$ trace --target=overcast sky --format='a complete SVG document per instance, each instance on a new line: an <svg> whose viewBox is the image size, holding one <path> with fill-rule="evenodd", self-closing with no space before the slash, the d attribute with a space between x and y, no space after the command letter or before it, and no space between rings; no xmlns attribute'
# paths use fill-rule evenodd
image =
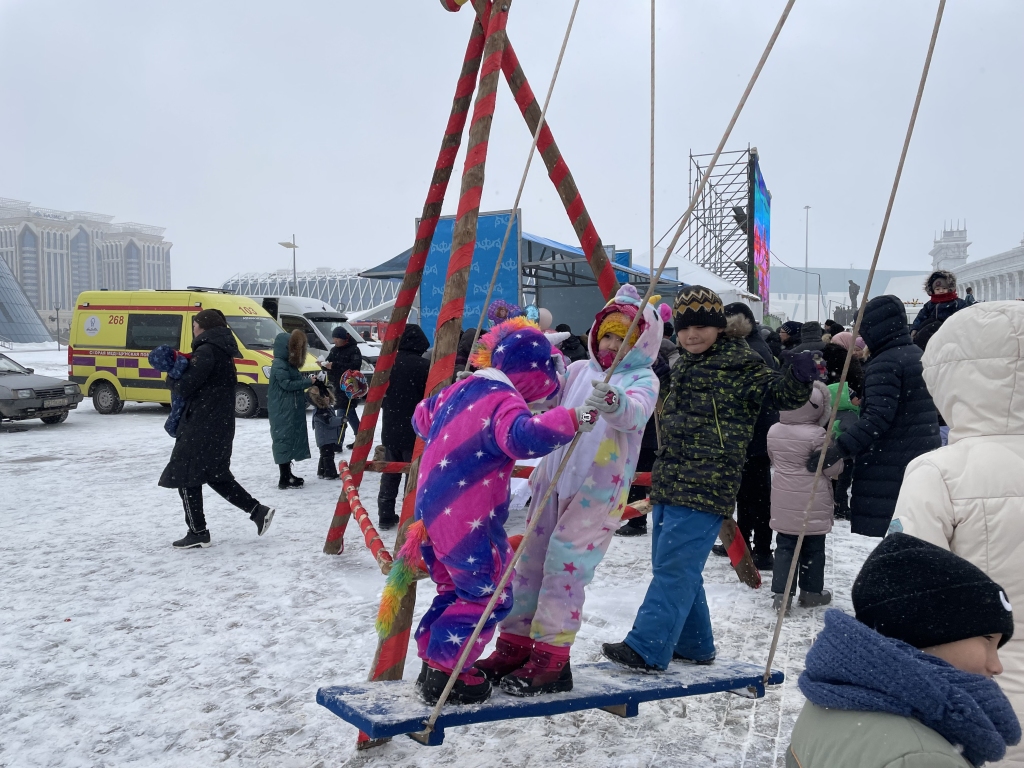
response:
<svg viewBox="0 0 1024 768"><path fill-rule="evenodd" d="M152 2L0 0L0 145L4 146L0 195L58 209L95 211L168 228L175 285L218 284L236 272L290 267L289 254L276 243L297 235L301 267L370 267L411 246L471 25L470 8L447 14L436 0L385 2ZM787 263L803 265L805 205L810 205L810 261L813 266L866 267L870 262L937 7L934 1L799 0L733 134L729 149L757 146L772 198L772 250ZM1019 0L949 0L915 136L880 263L887 269L927 269L933 233L950 219L966 219L975 260L1012 248L1024 238L1024 3ZM647 252L650 0L583 0L549 113L550 124L605 243ZM712 152L784 4L783 0L662 0L658 3L656 225L659 235L681 214L687 202L688 154ZM508 32L535 92L545 93L572 4L571 0L515 0ZM531 138L502 82L488 160L483 210L511 207ZM522 204L525 230L572 243L575 236L540 162L536 162ZM444 213L454 213L458 176L451 183Z"/></svg>

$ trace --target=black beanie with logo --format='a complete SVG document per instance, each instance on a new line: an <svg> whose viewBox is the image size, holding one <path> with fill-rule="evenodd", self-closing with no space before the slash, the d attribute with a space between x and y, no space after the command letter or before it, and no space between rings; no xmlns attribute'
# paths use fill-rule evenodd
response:
<svg viewBox="0 0 1024 768"><path fill-rule="evenodd" d="M890 533L866 560L853 585L852 600L857 620L886 636L900 640L918 648L925 648L979 636L1001 633L1000 647L1010 639L1014 630L1012 609L1004 590L975 565L945 549L904 533Z"/></svg>

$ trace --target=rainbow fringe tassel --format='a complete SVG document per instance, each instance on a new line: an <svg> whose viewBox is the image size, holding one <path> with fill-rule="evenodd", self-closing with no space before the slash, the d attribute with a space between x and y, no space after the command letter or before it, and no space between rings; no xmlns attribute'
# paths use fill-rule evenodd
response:
<svg viewBox="0 0 1024 768"><path fill-rule="evenodd" d="M417 570L415 564L419 559L419 546L427 540L427 532L422 521L418 520L409 526L406 539L394 560L383 591L375 628L382 639L390 636L400 605L410 586L416 580Z"/></svg>

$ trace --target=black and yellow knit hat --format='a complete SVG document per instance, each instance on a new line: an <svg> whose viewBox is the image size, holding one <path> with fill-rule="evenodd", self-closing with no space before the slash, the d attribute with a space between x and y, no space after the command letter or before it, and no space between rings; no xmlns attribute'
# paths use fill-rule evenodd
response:
<svg viewBox="0 0 1024 768"><path fill-rule="evenodd" d="M676 296L674 306L674 327L678 331L691 326L709 326L721 328L726 328L726 319L722 299L713 290L697 285L687 285L680 289Z"/></svg>

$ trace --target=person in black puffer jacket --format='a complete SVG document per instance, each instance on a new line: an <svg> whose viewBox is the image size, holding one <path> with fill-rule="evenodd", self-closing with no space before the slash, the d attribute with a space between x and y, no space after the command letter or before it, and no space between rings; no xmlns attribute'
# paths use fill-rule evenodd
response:
<svg viewBox="0 0 1024 768"><path fill-rule="evenodd" d="M771 517L771 464L767 450L767 432L779 419L779 413L767 399L763 404L754 429L753 437L748 445L739 490L737 494L737 525L751 551L755 566L760 570L769 570L773 568ZM745 339L749 347L760 356L771 370L778 370L779 366L770 348L761 335L751 309L744 302L736 302L726 306L727 328L734 327L747 329ZM723 548L715 554L726 554Z"/></svg>
<svg viewBox="0 0 1024 768"><path fill-rule="evenodd" d="M358 346L358 341L349 334L343 326L337 326L331 331L334 344L322 366L328 373L328 377L334 391L337 410L343 415L347 414L348 423L351 428L353 443L359 428L359 419L354 402L350 405L348 396L341 387L340 380L347 370L361 371L363 359ZM351 443L346 447L351 447Z"/></svg>
<svg viewBox="0 0 1024 768"><path fill-rule="evenodd" d="M570 333L569 337L559 345L560 351L572 362L589 359L589 355L585 346L580 340L578 336L572 334L570 326L566 324L560 324L554 329L558 332Z"/></svg>
<svg viewBox="0 0 1024 768"><path fill-rule="evenodd" d="M204 548L210 546L211 539L204 514L202 487L205 483L232 504L250 515L260 537L267 531L275 511L258 502L235 479L230 468L235 428L234 404L236 381L234 359L241 357L235 338L220 310L206 309L197 313L193 319L192 355L187 371L177 380L168 380L168 384L186 403L170 459L159 480L158 486L177 489L183 504L188 535L172 544L177 549Z"/></svg>
<svg viewBox="0 0 1024 768"><path fill-rule="evenodd" d="M966 300L958 297L957 290L957 281L954 273L944 270L937 270L930 274L925 283L924 288L930 299L919 311L911 327L911 334L913 338L925 326L936 321L943 322L953 314L968 306Z"/></svg>
<svg viewBox="0 0 1024 768"><path fill-rule="evenodd" d="M911 339L903 304L897 296L885 295L873 299L866 305L860 331L871 355L865 366L860 418L837 438L827 451L825 466L830 466L840 459L856 457L852 488L851 529L853 533L877 537L885 536L893 514L907 464L916 457L940 446L938 413L922 377L921 351ZM816 468L820 452L815 451L808 461L808 469Z"/></svg>
<svg viewBox="0 0 1024 768"><path fill-rule="evenodd" d="M381 440L385 453L385 462L411 462L416 437L411 421L416 406L424 397L431 362L422 356L429 346L429 341L419 325L406 324L400 341L388 388L382 401L383 421ZM395 508L399 487L404 474L381 474L377 504L380 530L392 529L400 519Z"/></svg>

